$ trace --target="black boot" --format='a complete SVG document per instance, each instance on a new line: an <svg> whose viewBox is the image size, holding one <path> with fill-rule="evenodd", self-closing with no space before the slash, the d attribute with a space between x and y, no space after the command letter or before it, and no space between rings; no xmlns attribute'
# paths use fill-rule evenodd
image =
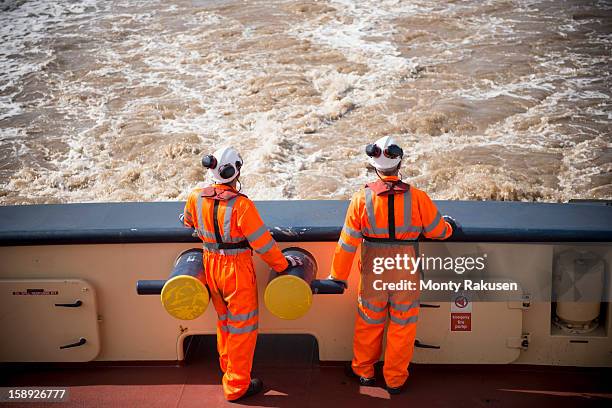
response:
<svg viewBox="0 0 612 408"><path fill-rule="evenodd" d="M350 377L353 378L358 378L360 385L365 386L374 386L376 382L376 380L374 377L370 378L359 376L352 370L352 366L349 362L345 367L345 374Z"/></svg>
<svg viewBox="0 0 612 408"><path fill-rule="evenodd" d="M230 402L237 402L243 400L243 399L254 395L262 391L263 387L263 383L260 379L256 378L252 378L254 379L251 379L249 387L246 392L242 396L237 399L233 400L228 401Z"/></svg>
<svg viewBox="0 0 612 408"><path fill-rule="evenodd" d="M396 395L401 393L404 391L406 383L405 385L405 383L398 387L390 387L388 386L386 387L388 392L392 395Z"/></svg>
<svg viewBox="0 0 612 408"><path fill-rule="evenodd" d="M359 381L360 385L365 386L372 387L370 386L375 386L376 382L376 380L374 377L370 378L360 376L359 379Z"/></svg>

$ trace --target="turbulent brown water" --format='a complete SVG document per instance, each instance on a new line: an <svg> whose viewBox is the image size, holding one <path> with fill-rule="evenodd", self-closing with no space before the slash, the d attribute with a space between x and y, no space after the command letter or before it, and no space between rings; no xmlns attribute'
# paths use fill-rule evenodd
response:
<svg viewBox="0 0 612 408"><path fill-rule="evenodd" d="M350 1L61 1L0 1L0 204L97 201L168 200L184 199L190 188L204 179L199 157L225 143L239 147L246 161L242 178L245 192L254 199L344 198L375 175L365 166L364 144L384 135L394 135L405 148L404 178L439 199L476 199L565 201L571 198L612 198L612 2L600 1Z"/></svg>

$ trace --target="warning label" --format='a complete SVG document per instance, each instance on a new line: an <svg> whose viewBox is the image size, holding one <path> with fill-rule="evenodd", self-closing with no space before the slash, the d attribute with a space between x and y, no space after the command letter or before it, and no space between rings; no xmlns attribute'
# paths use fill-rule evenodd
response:
<svg viewBox="0 0 612 408"><path fill-rule="evenodd" d="M451 313L451 331L471 331L471 313Z"/></svg>
<svg viewBox="0 0 612 408"><path fill-rule="evenodd" d="M57 290L53 290L49 291L42 289L28 289L25 291L13 291L12 294L18 296L31 296L58 295L58 291Z"/></svg>
<svg viewBox="0 0 612 408"><path fill-rule="evenodd" d="M451 331L471 331L472 304L466 296L462 294L456 296L451 303L451 307L450 326Z"/></svg>
<svg viewBox="0 0 612 408"><path fill-rule="evenodd" d="M460 294L453 298L451 305L451 312L455 312L462 313L470 312L471 314L472 309L472 305L471 303L466 295Z"/></svg>

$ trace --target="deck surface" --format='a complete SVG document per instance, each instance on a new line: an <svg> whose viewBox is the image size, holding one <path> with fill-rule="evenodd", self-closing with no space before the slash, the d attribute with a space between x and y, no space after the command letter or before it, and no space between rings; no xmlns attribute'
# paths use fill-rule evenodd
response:
<svg viewBox="0 0 612 408"><path fill-rule="evenodd" d="M265 386L262 394L244 400L241 404L256 407L352 407L510 407L515 408L538 407L595 407L612 406L612 369L596 369L511 365L412 365L408 388L402 395L391 396L381 387L361 387L352 379L346 377L342 363L320 363L316 361L316 345L310 338L303 336L260 336L253 373L263 379ZM220 384L221 374L217 365L213 337L195 337L190 347L188 359L183 366L155 365L87 365L69 366L47 365L3 365L0 374L0 386L59 386L70 387L70 400L64 403L9 403L2 406L11 407L148 407L202 407L237 406L224 401Z"/></svg>

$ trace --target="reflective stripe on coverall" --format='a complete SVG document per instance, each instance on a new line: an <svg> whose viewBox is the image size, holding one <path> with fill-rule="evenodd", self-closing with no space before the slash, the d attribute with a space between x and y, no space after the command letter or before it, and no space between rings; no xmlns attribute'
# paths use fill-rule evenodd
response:
<svg viewBox="0 0 612 408"><path fill-rule="evenodd" d="M347 281L356 252L364 236L374 238L389 238L395 235L395 239L405 241L416 240L422 232L426 238L447 239L452 233L452 228L442 217L435 205L425 192L410 186L409 191L388 195L377 195L368 187L362 188L352 197L338 244L335 249L331 274L334 279ZM381 354L384 328L389 315L389 321L383 371L386 383L391 387L398 387L404 384L408 376L408 366L412 358L419 310L418 299L408 299L384 292L375 294L364 289L364 280L368 282L373 275L373 271L361 271L359 298L353 346L354 356L352 363L353 371L358 375L369 378L374 377L374 365L379 359ZM390 231L389 220L389 208L394 208L395 231ZM363 241L362 255L367 253L368 248L378 246L377 242ZM384 181L398 181L397 176L383 177ZM357 265L361 269L361 262Z"/></svg>
<svg viewBox="0 0 612 408"><path fill-rule="evenodd" d="M204 245L203 260L206 282L210 290L212 301L218 316L217 327L217 344L220 366L223 372L223 388L226 400L234 400L239 398L247 391L251 379L250 375L257 336L258 320L258 297L255 272L249 248L218 249L218 237L225 243L236 243L247 240L250 245L275 271L280 272L287 268L288 263L263 222L253 202L245 196L240 195L225 201L202 197L202 189L196 188L189 195L184 212L184 225L195 228ZM227 185L214 184L216 189L233 189Z"/></svg>

